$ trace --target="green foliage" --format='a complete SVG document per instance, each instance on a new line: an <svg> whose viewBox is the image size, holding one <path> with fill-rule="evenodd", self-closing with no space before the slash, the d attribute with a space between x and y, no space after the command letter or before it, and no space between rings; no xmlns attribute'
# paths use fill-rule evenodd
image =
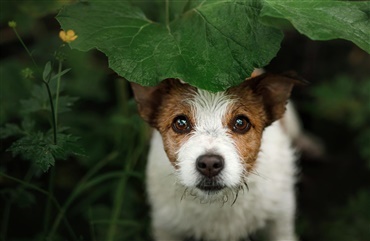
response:
<svg viewBox="0 0 370 241"><path fill-rule="evenodd" d="M39 132L36 132L25 135L14 142L8 150L12 152L14 156L19 155L23 157L24 159L29 160L40 169L45 172L52 166L54 166L56 159L63 160L67 159L71 155L82 155L85 153L82 149L77 143L78 138L71 135L58 133L57 145L53 144L53 135L51 132L45 133ZM7 125L5 130L1 131L9 135L9 133L13 134L19 134L19 131L25 133L25 130L20 130L20 128L15 126L11 126Z"/></svg>
<svg viewBox="0 0 370 241"><path fill-rule="evenodd" d="M335 122L344 124L358 132L356 139L358 151L368 162L369 169L370 167L370 153L369 149L370 143L370 101L370 79L360 80L354 80L347 76L339 76L332 81L324 82L321 84L312 88L311 93L315 100L307 106L311 112L320 117Z"/></svg>
<svg viewBox="0 0 370 241"><path fill-rule="evenodd" d="M181 13L170 13L177 16L171 23L160 24L148 19L138 7L131 6L127 1L90 1L86 3L79 3L64 8L57 17L64 29L74 29L78 34L79 38L70 45L74 48L85 51L96 48L105 53L109 58L110 67L126 79L146 85L153 85L168 77L176 77L202 88L213 90L221 90L241 82L245 77L250 75L255 67L263 67L274 57L279 48L279 44L282 39L281 33L275 29L262 25L258 20L260 5L258 1L233 2L223 1L194 1L190 6L186 5ZM111 18L104 18L108 11ZM88 25L85 20L89 19Z"/></svg>
<svg viewBox="0 0 370 241"><path fill-rule="evenodd" d="M110 67L125 79L144 85L154 85L166 78L178 78L195 86L212 91L219 91L240 83L251 74L254 68L263 67L277 54L282 37L281 31L262 24L260 15L264 17L264 23L274 24L276 18L288 20L301 32L311 38L323 40L338 38L348 39L370 52L368 37L370 33L367 26L368 14L368 3L357 3L315 0L309 1L244 0L214 1L155 1L150 4L131 1L97 1L81 2L65 7L57 17L63 29L74 29L79 37L70 47L85 51L96 48L108 56ZM104 18L109 11L110 18ZM156 12L151 11L150 7L155 8Z"/></svg>
<svg viewBox="0 0 370 241"><path fill-rule="evenodd" d="M35 112L44 111L49 112L51 111L49 97L44 85L39 85L35 84L31 91L31 95L30 99L20 100L21 107L20 110L21 113L28 114ZM67 95L59 96L58 109L59 114L70 111L72 106L79 99L76 97L72 97ZM56 96L56 89L57 85L56 81L52 81L50 85L50 89L52 97L55 98ZM60 92L64 90L64 84L61 84Z"/></svg>
<svg viewBox="0 0 370 241"><path fill-rule="evenodd" d="M7 28L1 27L6 54L1 56L0 69L0 126L1 148L0 157L0 240L149 240L149 211L146 205L144 182L144 169L148 144L149 130L137 114L135 102L131 99L127 82L108 71L105 57L96 51L84 52L65 48L58 37L59 25L54 19L57 10L65 1L51 0L47 3L24 0L1 3L0 18L3 27L11 20L15 20L18 33L25 41L30 51L22 51L15 34ZM127 1L81 1L62 10L58 18L66 30L73 28L79 37L70 45L83 50L97 48L107 55L112 68L120 74L122 69L128 72L128 76L136 76L140 83L152 85L167 77L176 77L181 73L188 82L206 89L219 90L238 83L247 76L254 67L266 65L278 50L282 37L280 31L260 24L259 14L270 10L274 20L298 21L298 14L308 15L294 3L291 5L292 13L285 13L287 18L276 16L271 9L288 9L290 2L254 1L164 1L160 0L146 1L131 0L132 7ZM370 156L369 149L364 147L369 146L369 128L365 129L369 114L363 115L368 98L368 83L362 81L356 86L350 78L341 81L340 87L328 85L323 93L317 93L317 102L324 106L314 105L313 115L342 123L348 121L350 127L358 132L359 147L366 157ZM341 217L351 216L345 207L338 208L335 225L328 227L330 238L337 237L347 221L340 222ZM350 207L352 211L358 213L355 206L364 207L367 199L356 197ZM367 210L363 210L353 230L361 231ZM307 219L306 228L298 234L304 236L311 232L313 220ZM126 49L123 45L131 33L133 48ZM130 28L120 21L128 16L133 16L128 21L137 28ZM178 55L177 45L186 50ZM145 59L141 68L135 61ZM182 57L189 67L183 69ZM263 14L263 22L267 21L268 15ZM362 25L359 17L359 21L353 30ZM94 9L92 13L80 9ZM311 6L305 2L305 6L311 11ZM150 53L157 44L159 49ZM27 52L34 58L27 59ZM67 13L74 13L65 19Z"/></svg>
<svg viewBox="0 0 370 241"><path fill-rule="evenodd" d="M54 99L59 95L58 91L63 91L63 87L57 90L57 79L67 73L70 69L65 70L53 75L51 62L49 61L45 66L42 76L44 81L48 86L46 89L44 85L37 85L36 83L31 91L31 98L20 101L21 106L19 111L23 116L23 120L21 126L12 123L8 123L3 127L0 128L0 138L8 138L14 136L18 138L8 149L14 156L19 155L24 159L31 161L31 163L45 172L52 166L54 166L56 159L66 160L71 155L83 155L83 150L77 143L78 138L69 134L59 133L54 133L50 131L45 132L37 130L35 122L29 114L47 112L52 115L55 115L50 105L50 97ZM77 99L76 97L61 96L56 104L58 105L58 114L65 112L70 111L70 108ZM27 73L28 77L33 76L28 68ZM49 89L51 96L47 95Z"/></svg>
<svg viewBox="0 0 370 241"><path fill-rule="evenodd" d="M81 238L96 240L146 240L149 235L146 208L137 209L137 204L141 202L141 206L145 206L142 187L143 177L143 161L146 153L148 130L136 113L136 104L128 99L129 90L123 79L104 81L109 75L104 64L91 53L86 54L78 51L70 51L57 39L58 33L54 31L42 33L43 39L36 38L35 44L29 47L22 41L18 49L24 44L29 55L29 62L19 51L10 57L2 58L0 67L1 81L0 95L1 101L1 118L0 137L2 142L1 149L0 182L1 215L0 240L81 240ZM104 207L105 213L96 215L94 211L96 207ZM111 88L118 91L108 93L107 82L117 84ZM91 228L91 232L80 228L82 225ZM37 217L35 222L27 217ZM24 28L18 22L14 26ZM29 226L32 234L26 234ZM13 218L22 214L22 219ZM115 98L119 104L112 104ZM32 210L32 215L27 214Z"/></svg>
<svg viewBox="0 0 370 241"><path fill-rule="evenodd" d="M261 16L267 18L263 21L271 25L276 25L280 19L288 20L299 32L314 40L346 39L351 41L369 53L370 53L370 44L369 40L370 32L369 24L370 8L370 2L366 1L356 2L352 1L312 0L305 1L295 0L264 0L265 3L261 12Z"/></svg>
<svg viewBox="0 0 370 241"><path fill-rule="evenodd" d="M45 138L45 137L42 133L38 132L36 134L24 137L15 141L12 145L8 150L13 152L13 155L17 155L19 154L25 159L30 160L35 163L38 167L44 171L48 171L49 167L54 165L55 161L52 151L52 145L50 142L49 138Z"/></svg>
<svg viewBox="0 0 370 241"><path fill-rule="evenodd" d="M332 219L324 226L325 230L325 240L347 241L349 240L354 241L358 241L367 240L370 236L370 231L369 227L370 221L370 211L369 207L370 199L370 194L369 190L360 190L357 194L350 198L346 206L332 211Z"/></svg>

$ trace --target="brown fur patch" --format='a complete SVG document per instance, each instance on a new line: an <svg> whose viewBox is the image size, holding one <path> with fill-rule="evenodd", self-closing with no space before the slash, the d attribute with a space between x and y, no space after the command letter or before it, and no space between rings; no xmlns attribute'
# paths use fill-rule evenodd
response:
<svg viewBox="0 0 370 241"><path fill-rule="evenodd" d="M191 126L194 122L190 105L185 101L189 98L192 98L196 90L195 88L187 84L182 84L179 80L173 79L166 79L157 86L153 87L144 87L133 83L133 88L136 100L138 103L140 115L153 127L157 129L161 133L166 153L172 163L176 168L176 162L177 151L180 147L190 136L190 134L181 134L177 133L172 130L172 123L176 116L183 115L187 116Z"/></svg>
<svg viewBox="0 0 370 241"><path fill-rule="evenodd" d="M238 88L232 88L227 91L227 93L237 100L230 108L230 111L226 114L224 122L228 127L229 130L228 133L231 136L235 143L240 156L244 160L245 168L248 171L252 170L254 166L260 147L261 143L261 139L263 131L266 125L266 115L264 111L263 105L260 97L254 94L251 89L246 89L242 90ZM246 116L250 120L251 126L247 132L243 134L237 133L232 130L234 124L233 122L236 116L240 115Z"/></svg>
<svg viewBox="0 0 370 241"><path fill-rule="evenodd" d="M245 162L246 168L249 172L253 168L260 148L262 135L264 128L268 126L273 122L281 118L285 111L285 106L290 95L291 90L294 84L299 83L299 81L288 76L266 74L262 74L253 78L248 79L238 86L229 88L226 93L237 100L228 113L225 119L229 126L229 133L232 137L242 158ZM234 123L231 123L237 115L243 115L250 119L251 127L247 133L243 134L236 133L231 130Z"/></svg>

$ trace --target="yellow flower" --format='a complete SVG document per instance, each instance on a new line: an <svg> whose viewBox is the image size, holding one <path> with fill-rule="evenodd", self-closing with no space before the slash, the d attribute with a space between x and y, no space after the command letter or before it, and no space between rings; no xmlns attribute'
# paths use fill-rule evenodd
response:
<svg viewBox="0 0 370 241"><path fill-rule="evenodd" d="M67 43L69 43L73 41L78 37L73 30L63 31L62 29L59 34L59 36L62 40L63 41Z"/></svg>
<svg viewBox="0 0 370 241"><path fill-rule="evenodd" d="M16 23L15 21L9 21L8 24L9 27L14 28L15 28L17 24Z"/></svg>

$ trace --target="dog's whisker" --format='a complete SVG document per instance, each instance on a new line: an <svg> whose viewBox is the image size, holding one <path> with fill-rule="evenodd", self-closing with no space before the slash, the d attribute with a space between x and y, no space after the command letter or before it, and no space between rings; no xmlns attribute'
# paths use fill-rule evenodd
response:
<svg viewBox="0 0 370 241"><path fill-rule="evenodd" d="M239 191L241 189L238 189L237 191L236 189L235 196L235 197L231 205L232 207L234 205L239 195Z"/></svg>
<svg viewBox="0 0 370 241"><path fill-rule="evenodd" d="M185 197L188 190L188 188L185 188L180 200L181 201L182 201L184 197Z"/></svg>
<svg viewBox="0 0 370 241"><path fill-rule="evenodd" d="M248 191L249 191L249 187L247 181L245 180L244 179L243 183L247 190Z"/></svg>

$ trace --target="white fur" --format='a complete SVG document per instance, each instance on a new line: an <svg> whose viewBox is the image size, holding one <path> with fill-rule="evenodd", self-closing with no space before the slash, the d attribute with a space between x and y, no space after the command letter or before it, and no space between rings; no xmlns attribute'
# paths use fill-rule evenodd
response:
<svg viewBox="0 0 370 241"><path fill-rule="evenodd" d="M246 237L257 230L269 226L271 240L295 240L294 233L294 213L295 209L294 188L294 152L290 146L290 139L284 132L279 122L275 122L264 131L260 150L254 171L246 176L249 190L240 191L238 197L234 203L236 193L231 197L222 192L224 202L211 202L203 203L201 199L192 196L206 195L201 191L194 189L188 194L188 189L195 186L200 176L195 167L195 161L197 157L211 151L225 157L225 165L220 177L226 186L237 186L244 180L243 167L232 139L226 134L226 130L221 121L225 114L231 101L219 93L215 94L199 91L197 96L191 103L195 113L196 125L191 137L183 145L178 152L178 171L173 167L164 151L162 139L158 132L154 130L147 168L147 188L152 209L152 224L155 240L182 240L186 237L192 237L205 240L238 240Z"/></svg>
<svg viewBox="0 0 370 241"><path fill-rule="evenodd" d="M181 146L178 152L178 177L181 183L187 187L195 187L202 175L196 169L196 161L197 157L207 154L216 154L221 156L227 160L223 170L220 174L220 178L226 186L239 186L241 181L240 178L243 172L243 167L234 143L227 133L227 128L223 125L222 121L227 111L229 105L233 103L232 99L228 98L221 92L215 93L199 90L195 98L189 101L193 111L195 123L194 129L189 140Z"/></svg>

